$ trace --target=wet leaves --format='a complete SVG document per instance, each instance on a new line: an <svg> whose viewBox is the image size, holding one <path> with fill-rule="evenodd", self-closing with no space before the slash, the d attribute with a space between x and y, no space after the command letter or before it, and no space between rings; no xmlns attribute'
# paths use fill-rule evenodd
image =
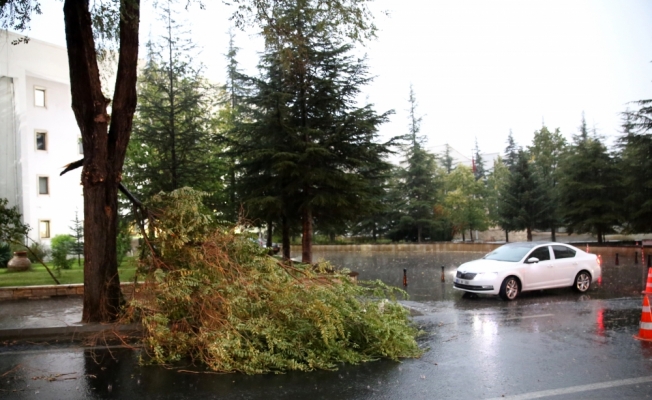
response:
<svg viewBox="0 0 652 400"><path fill-rule="evenodd" d="M32 380L42 380L50 382L58 381L71 380L77 379L76 373L72 372L74 373L51 374L50 375L38 376L32 377Z"/></svg>

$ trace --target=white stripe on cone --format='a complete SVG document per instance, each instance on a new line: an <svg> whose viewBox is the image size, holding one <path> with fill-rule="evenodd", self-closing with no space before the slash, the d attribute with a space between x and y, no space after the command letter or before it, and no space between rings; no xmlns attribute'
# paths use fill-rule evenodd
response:
<svg viewBox="0 0 652 400"><path fill-rule="evenodd" d="M640 329L645 330L652 330L652 323L646 322L642 322L641 320L640 325Z"/></svg>
<svg viewBox="0 0 652 400"><path fill-rule="evenodd" d="M651 312L651 307L649 306L643 306L642 309L643 312L649 312L647 313Z"/></svg>

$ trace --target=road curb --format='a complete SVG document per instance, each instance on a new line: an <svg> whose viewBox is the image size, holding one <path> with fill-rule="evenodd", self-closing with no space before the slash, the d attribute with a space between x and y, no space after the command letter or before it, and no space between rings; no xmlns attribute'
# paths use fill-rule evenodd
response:
<svg viewBox="0 0 652 400"><path fill-rule="evenodd" d="M16 340L21 341L37 339L77 340L94 336L103 337L116 336L114 335L125 336L138 337L142 336L142 327L138 324L111 324L89 323L89 324L55 327L26 328L4 329L0 329L0 341L7 341Z"/></svg>

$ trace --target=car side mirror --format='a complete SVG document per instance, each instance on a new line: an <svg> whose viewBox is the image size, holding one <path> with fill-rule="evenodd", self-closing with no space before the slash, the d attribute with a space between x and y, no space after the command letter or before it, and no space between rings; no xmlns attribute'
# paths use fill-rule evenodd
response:
<svg viewBox="0 0 652 400"><path fill-rule="evenodd" d="M538 263L539 261L540 260L536 257L529 257L531 258L527 259L526 263L530 263L530 264L534 263Z"/></svg>

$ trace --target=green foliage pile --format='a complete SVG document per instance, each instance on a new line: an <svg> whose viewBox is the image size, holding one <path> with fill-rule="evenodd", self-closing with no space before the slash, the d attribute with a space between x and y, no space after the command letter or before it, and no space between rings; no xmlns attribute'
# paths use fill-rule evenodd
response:
<svg viewBox="0 0 652 400"><path fill-rule="evenodd" d="M151 206L160 216L155 229L158 238L150 243L158 256L151 253L142 263L149 272L139 295L127 307L127 318L140 319L145 331L145 342L152 363L168 364L185 358L219 372L243 372L249 374L292 370L335 369L339 363L357 363L382 358L417 357L422 353L415 340L418 331L410 324L408 311L394 300L394 294L401 292L379 282L355 284L344 271L334 272L325 262L315 266L286 264L266 255L265 251L244 236L213 224L211 217L202 211L201 194L187 187L167 194L160 194L155 197Z"/></svg>
<svg viewBox="0 0 652 400"><path fill-rule="evenodd" d="M73 248L76 242L72 236L65 234L53 236L51 243L51 252L52 262L56 269L71 269L75 259L69 259L68 256L73 253Z"/></svg>

